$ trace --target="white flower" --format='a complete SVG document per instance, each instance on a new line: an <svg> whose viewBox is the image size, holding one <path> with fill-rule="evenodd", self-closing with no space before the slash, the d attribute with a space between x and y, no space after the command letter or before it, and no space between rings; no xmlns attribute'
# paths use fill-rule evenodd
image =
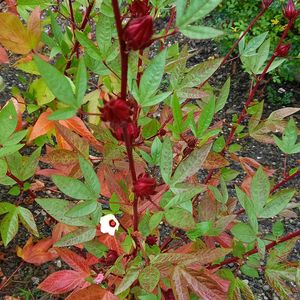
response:
<svg viewBox="0 0 300 300"><path fill-rule="evenodd" d="M112 236L116 235L115 234L115 231L118 230L120 224L119 223L119 222L113 214L108 214L106 215L101 217L100 220L101 229L100 229L102 233L107 233Z"/></svg>

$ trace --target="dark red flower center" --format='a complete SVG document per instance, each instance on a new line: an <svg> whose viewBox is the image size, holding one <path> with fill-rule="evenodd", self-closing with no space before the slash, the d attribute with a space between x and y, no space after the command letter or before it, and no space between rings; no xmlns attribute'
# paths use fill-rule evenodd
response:
<svg viewBox="0 0 300 300"><path fill-rule="evenodd" d="M109 224L111 227L115 227L116 226L116 222L114 220L110 220L109 223Z"/></svg>

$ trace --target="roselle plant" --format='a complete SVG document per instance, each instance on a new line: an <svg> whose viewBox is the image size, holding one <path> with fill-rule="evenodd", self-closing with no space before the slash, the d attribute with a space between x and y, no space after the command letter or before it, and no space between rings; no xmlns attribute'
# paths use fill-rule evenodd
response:
<svg viewBox="0 0 300 300"><path fill-rule="evenodd" d="M0 13L0 62L9 63L11 56L15 57L13 67L28 73L31 79L25 92L16 90L0 111L0 183L11 187L10 192L18 198L15 202L1 200L0 213L3 217L0 226L3 244L7 246L17 233L19 220L32 235L39 236L32 212L25 206L34 201L49 214L48 224L52 229L52 236L41 239L30 237L24 247L18 247L16 254L28 263L39 265L60 258L71 268L50 274L38 287L49 294L64 294L67 299L256 299L248 284L238 276L238 270L250 277L259 277L258 270L263 271L266 281L282 299L293 299L293 290L287 282L299 283L299 270L296 263L288 263L288 254L295 246L300 230L284 233L283 224L278 220L268 234L260 230L262 220L273 218L284 211L289 213L290 203L296 191L285 184L300 174L299 165L287 170L289 156L300 152L297 124L292 117L300 108L288 107L280 109L263 118L263 100L256 99L269 72L285 62L293 43L287 36L300 12L291 0L282 8L287 23L278 44L272 46L267 32L249 39L246 35L274 2L263 0L260 12L224 57L209 59L189 68L186 62L194 54L184 45L166 43L168 37L176 38L179 33L190 39L212 39L223 35L221 30L205 26L205 17L220 4L220 0L163 0L41 1L37 7L35 2L25 0L16 2L7 1L9 11ZM225 107L230 91L231 77L223 83L212 85L209 80L219 68L228 62L237 47L243 70L248 73L251 81L249 93L243 101L243 110L229 120L219 120L216 116ZM282 176L274 177L275 171L251 158L240 155L240 141L246 138L277 146L284 154ZM49 187L53 194L57 192L66 196L54 198L45 197L40 190L47 189L41 180L49 176L55 187ZM161 15L167 16L164 29L158 31L156 25ZM32 154L26 155L23 148L29 148Z"/></svg>

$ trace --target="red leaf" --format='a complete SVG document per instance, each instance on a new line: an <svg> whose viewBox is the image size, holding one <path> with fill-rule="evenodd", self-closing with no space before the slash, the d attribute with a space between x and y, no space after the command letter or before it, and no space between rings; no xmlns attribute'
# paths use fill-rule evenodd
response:
<svg viewBox="0 0 300 300"><path fill-rule="evenodd" d="M17 255L23 259L25 261L32 264L39 265L52 260L58 257L57 253L56 252L52 247L53 243L53 239L46 239L38 241L36 244L33 244L32 237L30 237L23 248L23 249L19 247L17 249Z"/></svg>
<svg viewBox="0 0 300 300"><path fill-rule="evenodd" d="M72 270L63 270L54 273L48 276L38 287L40 289L46 292L53 294L63 294L71 291L75 289L75 288L79 288L82 287L87 284L87 283L84 278L82 273Z"/></svg>
<svg viewBox="0 0 300 300"><path fill-rule="evenodd" d="M57 251L59 255L63 260L65 262L76 271L85 273L87 277L90 273L90 270L86 261L83 257L66 248L58 248Z"/></svg>
<svg viewBox="0 0 300 300"><path fill-rule="evenodd" d="M91 285L91 286L76 292L67 297L66 300L113 300L117 300L118 298L110 292L107 290L102 288L97 285Z"/></svg>
<svg viewBox="0 0 300 300"><path fill-rule="evenodd" d="M9 58L7 53L5 49L1 46L0 47L0 63L3 64L9 63Z"/></svg>
<svg viewBox="0 0 300 300"><path fill-rule="evenodd" d="M15 15L19 15L17 11L16 4L17 6L16 0L5 0L6 3L8 8L8 11L15 14Z"/></svg>
<svg viewBox="0 0 300 300"><path fill-rule="evenodd" d="M77 228L77 227L69 225L68 225L61 223L57 223L54 228L52 232L52 235L53 243L55 243L61 239L63 235L65 235L71 232L76 230Z"/></svg>
<svg viewBox="0 0 300 300"><path fill-rule="evenodd" d="M108 235L109 234L101 234L103 235L99 236L98 240L110 249L116 251L120 256L123 252L123 251L118 240L117 241L116 237Z"/></svg>

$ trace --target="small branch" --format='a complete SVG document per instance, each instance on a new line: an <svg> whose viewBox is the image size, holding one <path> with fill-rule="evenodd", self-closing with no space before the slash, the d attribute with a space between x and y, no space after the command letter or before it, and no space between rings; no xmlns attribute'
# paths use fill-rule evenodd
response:
<svg viewBox="0 0 300 300"><path fill-rule="evenodd" d="M128 54L126 51L126 45L124 40L123 39L123 30L122 26L121 17L118 1L119 0L112 0L112 4L115 18L115 22L117 29L119 41L120 48L121 62L121 98L125 100L126 100L127 92L127 83L128 63Z"/></svg>
<svg viewBox="0 0 300 300"><path fill-rule="evenodd" d="M24 182L19 179L15 176L9 171L7 171L6 173L6 177L7 176L14 180L18 185L21 191L24 191ZM31 199L35 199L36 197L35 193L32 190L28 189L29 190L25 190L28 192Z"/></svg>
<svg viewBox="0 0 300 300"><path fill-rule="evenodd" d="M273 187L270 192L272 193L282 186L286 183L299 175L300 175L300 168L298 171L291 175L289 175L284 178L274 186Z"/></svg>
<svg viewBox="0 0 300 300"><path fill-rule="evenodd" d="M14 275L19 271L24 264L24 261L22 261L11 275L0 285L0 290L4 288L9 282Z"/></svg>
<svg viewBox="0 0 300 300"><path fill-rule="evenodd" d="M256 246L255 248L249 251L244 254L242 259L238 257L235 257L229 258L220 263L215 265L211 265L206 268L208 269L214 269L219 268L223 266L227 265L231 263L235 263L245 259L249 256L258 253L258 249ZM292 239L296 237L300 236L300 230L295 231L281 238L277 241L274 241L266 245L265 249L267 251L271 249L277 245Z"/></svg>

